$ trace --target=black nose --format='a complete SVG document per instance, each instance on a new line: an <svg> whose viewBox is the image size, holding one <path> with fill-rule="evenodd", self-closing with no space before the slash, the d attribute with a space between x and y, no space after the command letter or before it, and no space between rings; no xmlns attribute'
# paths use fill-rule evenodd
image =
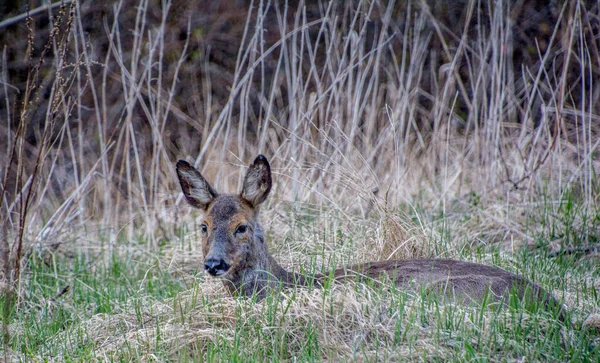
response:
<svg viewBox="0 0 600 363"><path fill-rule="evenodd" d="M218 276L223 274L229 270L230 266L223 259L219 259L212 258L205 260L205 269L210 275L214 276Z"/></svg>

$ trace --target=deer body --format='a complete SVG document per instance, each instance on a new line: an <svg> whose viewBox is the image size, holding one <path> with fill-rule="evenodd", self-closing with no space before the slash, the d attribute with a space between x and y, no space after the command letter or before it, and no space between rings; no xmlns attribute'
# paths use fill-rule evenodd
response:
<svg viewBox="0 0 600 363"><path fill-rule="evenodd" d="M264 232L258 220L259 205L266 200L272 185L270 167L266 158L259 154L245 176L242 192L238 195L218 194L194 167L181 159L177 164L177 172L184 195L191 205L204 210L205 214L201 229L205 271L212 276L221 277L225 286L231 293L246 296L257 295L260 300L271 290L282 287L313 284L318 287L331 275L306 276L285 270L271 257L264 239ZM434 293L442 293L470 301L482 300L486 295L503 302L512 290L521 298L527 293L545 304L557 304L553 297L531 281L499 268L470 262L445 259L416 259L372 262L337 269L331 274L336 281L368 279L377 279L386 275L400 287L423 286Z"/></svg>

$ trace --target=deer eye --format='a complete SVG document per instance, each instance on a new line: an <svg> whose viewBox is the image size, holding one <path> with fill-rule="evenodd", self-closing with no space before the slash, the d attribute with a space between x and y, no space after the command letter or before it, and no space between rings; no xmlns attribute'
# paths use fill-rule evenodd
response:
<svg viewBox="0 0 600 363"><path fill-rule="evenodd" d="M247 232L248 228L248 226L246 225L241 225L236 229L235 234L243 234Z"/></svg>
<svg viewBox="0 0 600 363"><path fill-rule="evenodd" d="M208 231L208 227L207 225L203 223L200 227L201 228L201 232L204 234L206 234Z"/></svg>

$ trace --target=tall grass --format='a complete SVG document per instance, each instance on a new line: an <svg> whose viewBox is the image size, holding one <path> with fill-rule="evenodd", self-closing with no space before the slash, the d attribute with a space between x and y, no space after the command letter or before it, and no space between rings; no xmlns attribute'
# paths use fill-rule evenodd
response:
<svg viewBox="0 0 600 363"><path fill-rule="evenodd" d="M229 8L231 32L239 44L230 60L224 44L216 50L200 42L205 37L227 42L228 37L198 19L213 10L176 1L115 1L102 18L93 18L98 5L77 2L49 11L50 25L43 30L31 25L19 32L30 38L3 50L1 106L2 173L1 218L5 336L8 345L11 324L29 289L22 281L24 256L71 253L92 260L103 250L150 256L163 268L195 264L201 257L194 241L175 242L191 211L183 204L172 166L178 157L192 160L219 191L238 192L246 163L259 152L269 156L275 176L275 190L264 213L272 247L286 266L324 266L337 262L431 255L470 258L511 267L505 260L497 260L487 249L516 253L521 247L553 252L593 247L598 241L599 106L597 8L578 1L559 4L550 12L555 23L540 22L540 37L523 44L522 23L531 9L508 1L439 4L432 2L337 2L293 5L277 1L255 1L246 9ZM289 334L318 334L323 327L346 329L337 322L317 322L313 329ZM588 295L581 303L584 312L594 305ZM235 311L227 304L226 319L234 319ZM26 58L27 80L23 82L22 60ZM64 286L57 284L55 294L58 299ZM261 308L250 307L250 319ZM339 353L351 354L346 345Z"/></svg>

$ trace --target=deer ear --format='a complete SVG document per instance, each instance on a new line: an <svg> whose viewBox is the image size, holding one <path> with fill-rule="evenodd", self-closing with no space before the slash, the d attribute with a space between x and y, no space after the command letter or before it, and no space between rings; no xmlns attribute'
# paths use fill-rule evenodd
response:
<svg viewBox="0 0 600 363"><path fill-rule="evenodd" d="M194 207L206 210L208 206L218 195L197 169L184 160L179 160L176 165L176 170L183 193L189 203Z"/></svg>
<svg viewBox="0 0 600 363"><path fill-rule="evenodd" d="M262 155L258 155L248 170L245 177L241 197L250 203L254 208L266 200L271 189L272 185L270 165L269 164L266 157Z"/></svg>

